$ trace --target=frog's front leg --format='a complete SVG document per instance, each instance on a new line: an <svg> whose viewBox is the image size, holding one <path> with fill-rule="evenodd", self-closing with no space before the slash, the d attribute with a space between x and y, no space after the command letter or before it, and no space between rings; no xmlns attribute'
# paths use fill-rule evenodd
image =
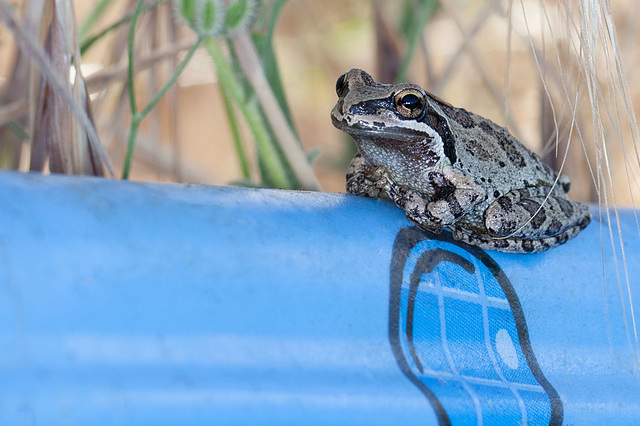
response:
<svg viewBox="0 0 640 426"><path fill-rule="evenodd" d="M358 153L352 160L348 168L346 176L346 186L347 192L351 194L375 198L378 197L389 197L385 189L388 185L389 181L385 167L373 166L366 162L364 158Z"/></svg>
<svg viewBox="0 0 640 426"><path fill-rule="evenodd" d="M462 216L471 211L473 207L484 199L485 195L485 190L470 177L450 167L446 167L440 171L435 171L429 172L428 177L430 185L434 192L431 198L431 202L427 206L424 214L428 217L430 221L443 225L449 225L454 223Z"/></svg>
<svg viewBox="0 0 640 426"><path fill-rule="evenodd" d="M412 190L396 185L390 187L389 196L397 205L404 209L408 217L422 228L437 232L441 230L443 226L451 225L468 212L477 204L484 199L485 190L475 183L473 179L450 168L446 168L441 171L427 173L427 183L423 192Z"/></svg>
<svg viewBox="0 0 640 426"><path fill-rule="evenodd" d="M440 232L443 226L450 225L456 221L484 198L485 191L469 177L456 171L450 167L437 172L428 172L426 183L421 190L409 189L404 186L396 184L385 167L380 165L374 166L368 163L359 153L353 159L347 172L347 191L352 194L371 197L380 197L389 198L407 214L408 218L425 229L435 232Z"/></svg>
<svg viewBox="0 0 640 426"><path fill-rule="evenodd" d="M358 153L351 162L347 171L346 178L347 182L346 186L347 192L351 194L375 198L389 198L397 205L403 209L407 210L404 206L411 203L415 204L421 201L424 203L425 196L415 191L408 190L394 183L386 167L381 165L374 166L369 163Z"/></svg>
<svg viewBox="0 0 640 426"><path fill-rule="evenodd" d="M375 198L376 197L389 198L399 207L403 209L409 218L423 227L435 232L441 232L442 226L438 224L429 222L425 215L425 212L429 197L426 195L417 191L411 190L394 183L385 167L380 165L376 166L370 164L358 153L351 162L347 172L346 178L347 182L346 186L347 192L351 194Z"/></svg>

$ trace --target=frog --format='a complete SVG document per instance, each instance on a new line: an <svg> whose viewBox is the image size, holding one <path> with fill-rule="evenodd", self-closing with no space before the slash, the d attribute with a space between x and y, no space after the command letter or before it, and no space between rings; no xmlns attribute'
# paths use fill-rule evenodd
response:
<svg viewBox="0 0 640 426"><path fill-rule="evenodd" d="M347 193L368 197L389 199L404 211L408 219L424 230L436 233L448 230L454 239L484 249L512 253L537 253L559 246L574 237L591 222L589 205L568 199L570 180L568 176L556 172L519 141L504 127L462 108L457 108L412 83L390 84L376 82L368 73L360 69L353 69L339 77L336 83L337 102L331 112L332 125L352 136L358 151L348 167L346 178Z"/></svg>

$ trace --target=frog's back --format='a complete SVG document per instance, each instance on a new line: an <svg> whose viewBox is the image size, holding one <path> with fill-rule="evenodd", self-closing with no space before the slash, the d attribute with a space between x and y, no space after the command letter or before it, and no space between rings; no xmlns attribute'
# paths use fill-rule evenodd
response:
<svg viewBox="0 0 640 426"><path fill-rule="evenodd" d="M552 186L558 174L545 164L538 156L529 150L510 134L508 130L483 117L469 112L461 108L456 108L442 102L438 102L444 114L448 119L455 145L455 166L476 177L478 183L496 192L503 192L513 189L514 185L522 187L527 187L545 185Z"/></svg>

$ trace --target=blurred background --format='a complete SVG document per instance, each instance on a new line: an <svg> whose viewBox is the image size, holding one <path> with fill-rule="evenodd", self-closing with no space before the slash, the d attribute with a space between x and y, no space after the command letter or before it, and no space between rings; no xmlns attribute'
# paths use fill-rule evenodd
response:
<svg viewBox="0 0 640 426"><path fill-rule="evenodd" d="M356 149L348 137L332 127L329 114L336 100L335 80L350 68L363 68L380 82L412 81L451 103L508 126L512 133L556 169L561 169L572 178L571 199L630 206L640 187L636 116L633 108L640 96L640 77L637 73L640 3L630 0L588 1L544 0L266 1L148 1L126 0L66 1L26 0L0 3L1 48L0 167L23 170L101 175L147 181L315 189L344 193L344 173ZM95 126L95 136L77 119L81 114Z"/></svg>

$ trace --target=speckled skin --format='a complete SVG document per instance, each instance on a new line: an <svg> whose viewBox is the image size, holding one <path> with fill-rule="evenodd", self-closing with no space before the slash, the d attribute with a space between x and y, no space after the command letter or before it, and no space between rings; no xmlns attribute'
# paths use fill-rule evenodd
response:
<svg viewBox="0 0 640 426"><path fill-rule="evenodd" d="M539 157L527 149L504 128L482 117L445 103L417 86L409 84L392 85L376 83L365 71L354 69L339 78L336 87L339 99L332 112L333 125L353 136L359 151L347 171L347 191L358 195L389 198L405 211L408 217L424 229L439 233L445 227L450 229L454 238L483 248L516 253L540 252L561 244L578 234L590 221L589 206L566 199L570 184L568 176L559 175L543 163Z"/></svg>

